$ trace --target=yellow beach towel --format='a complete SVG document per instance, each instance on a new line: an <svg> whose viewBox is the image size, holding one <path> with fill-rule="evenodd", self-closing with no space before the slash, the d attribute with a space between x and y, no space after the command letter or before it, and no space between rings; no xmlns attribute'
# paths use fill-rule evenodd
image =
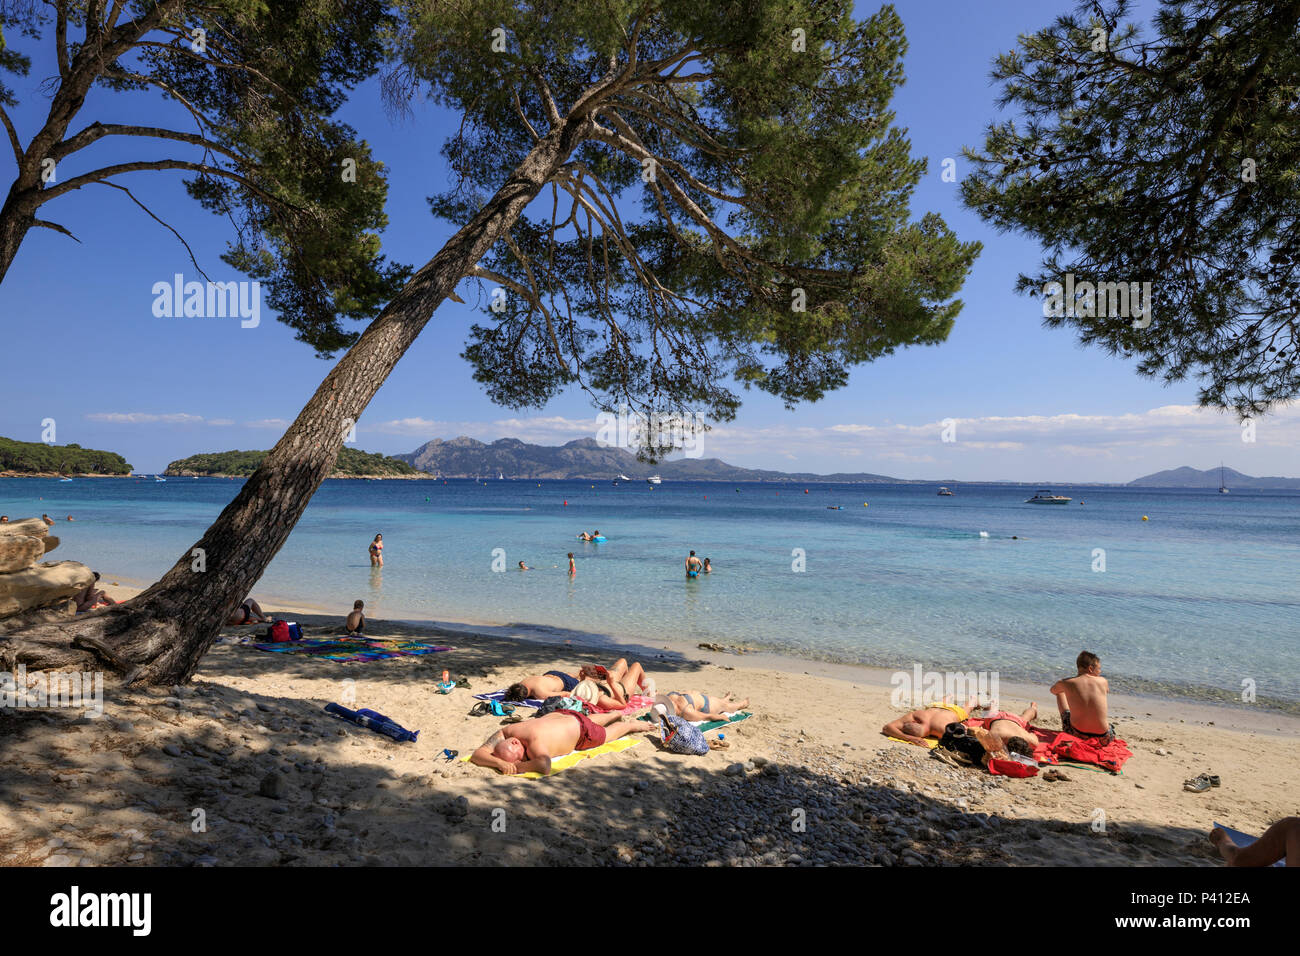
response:
<svg viewBox="0 0 1300 956"><path fill-rule="evenodd" d="M640 743L642 739L635 737L623 737L595 748L583 751L574 751L552 760L550 774L546 775L533 771L522 774L514 775L519 778L530 779L541 779L570 768L585 759L628 749ZM470 761L470 756L461 758L461 762Z"/></svg>

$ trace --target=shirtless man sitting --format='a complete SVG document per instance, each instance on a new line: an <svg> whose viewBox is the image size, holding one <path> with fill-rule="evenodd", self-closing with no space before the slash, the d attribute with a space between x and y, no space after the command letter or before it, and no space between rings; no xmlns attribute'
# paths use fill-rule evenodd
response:
<svg viewBox="0 0 1300 956"><path fill-rule="evenodd" d="M1091 652L1082 651L1076 661L1077 673L1075 677L1059 680L1049 689L1056 698L1064 731L1077 737L1098 742L1103 746L1110 743L1115 737L1114 725L1108 722L1108 681L1100 675L1100 658Z"/></svg>
<svg viewBox="0 0 1300 956"><path fill-rule="evenodd" d="M617 713L586 715L570 710L558 710L544 716L529 719L500 728L471 755L471 762L510 775L531 772L549 775L552 759L572 752L592 749L635 732L657 732L657 725L646 721L627 719Z"/></svg>
<svg viewBox="0 0 1300 956"><path fill-rule="evenodd" d="M898 738L920 746L927 746L926 738L941 738L948 724L964 722L973 710L979 709L978 698L971 698L964 709L956 705L947 703L946 697L943 702L932 704L927 707L917 709L886 724L882 729L881 733L886 736Z"/></svg>

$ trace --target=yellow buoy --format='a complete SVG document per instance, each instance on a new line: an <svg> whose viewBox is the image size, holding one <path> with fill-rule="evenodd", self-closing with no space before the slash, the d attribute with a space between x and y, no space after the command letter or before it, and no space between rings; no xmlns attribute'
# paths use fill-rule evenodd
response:
<svg viewBox="0 0 1300 956"><path fill-rule="evenodd" d="M869 504L865 502L863 503L863 507L869 507Z"/></svg>
<svg viewBox="0 0 1300 956"><path fill-rule="evenodd" d="M1148 516L1145 515L1141 517L1143 521L1147 521L1149 520Z"/></svg>

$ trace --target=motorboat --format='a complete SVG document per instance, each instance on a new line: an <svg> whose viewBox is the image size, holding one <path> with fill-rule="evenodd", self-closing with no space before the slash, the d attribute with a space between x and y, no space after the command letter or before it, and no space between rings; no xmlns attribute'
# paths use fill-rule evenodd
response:
<svg viewBox="0 0 1300 956"><path fill-rule="evenodd" d="M949 488L945 487L941 487L937 493L938 496L953 496L954 494Z"/></svg>
<svg viewBox="0 0 1300 956"><path fill-rule="evenodd" d="M1025 503L1040 504L1062 505L1067 504L1073 499L1069 497L1055 494L1048 490L1044 489L1039 491L1030 498L1025 500Z"/></svg>

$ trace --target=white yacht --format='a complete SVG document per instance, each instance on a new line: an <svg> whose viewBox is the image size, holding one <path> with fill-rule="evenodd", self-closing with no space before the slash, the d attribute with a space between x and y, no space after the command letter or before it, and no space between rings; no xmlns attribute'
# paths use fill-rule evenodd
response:
<svg viewBox="0 0 1300 956"><path fill-rule="evenodd" d="M1220 494L1229 494L1230 492L1224 481L1224 469L1221 462L1221 479L1220 486L1218 490Z"/></svg>
<svg viewBox="0 0 1300 956"><path fill-rule="evenodd" d="M658 485L662 483L662 478L658 475L654 475L647 478L646 481L651 485Z"/></svg>
<svg viewBox="0 0 1300 956"><path fill-rule="evenodd" d="M620 473L617 478L618 481L631 481L632 479L625 475Z"/></svg>
<svg viewBox="0 0 1300 956"><path fill-rule="evenodd" d="M1045 489L1038 491L1033 497L1026 499L1026 503L1060 505L1068 504L1073 498L1065 496L1057 495Z"/></svg>
<svg viewBox="0 0 1300 956"><path fill-rule="evenodd" d="M954 494L949 488L945 487L941 487L936 494L939 496L953 496Z"/></svg>

